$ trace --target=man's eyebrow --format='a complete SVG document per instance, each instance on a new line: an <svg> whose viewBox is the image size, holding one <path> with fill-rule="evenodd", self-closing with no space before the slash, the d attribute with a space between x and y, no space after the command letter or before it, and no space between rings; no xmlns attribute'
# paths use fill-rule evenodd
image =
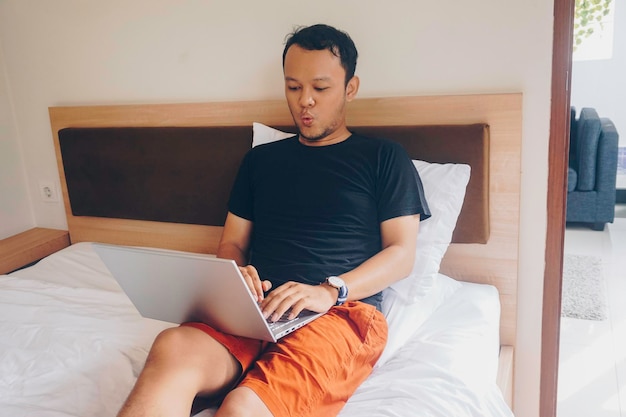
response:
<svg viewBox="0 0 626 417"><path fill-rule="evenodd" d="M331 81L332 78L330 77L325 76L321 76L313 79L313 81L322 81L326 82ZM285 81L289 81L300 82L299 80L293 77L287 76L284 77Z"/></svg>

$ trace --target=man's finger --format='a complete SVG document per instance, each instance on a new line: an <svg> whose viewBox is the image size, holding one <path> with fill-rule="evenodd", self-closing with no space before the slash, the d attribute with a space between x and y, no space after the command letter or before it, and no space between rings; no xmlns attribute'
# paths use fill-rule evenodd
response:
<svg viewBox="0 0 626 417"><path fill-rule="evenodd" d="M248 265L244 267L240 267L240 269L244 278L247 283L252 294L256 299L257 302L262 301L264 297L263 285L260 280L257 270L252 265Z"/></svg>

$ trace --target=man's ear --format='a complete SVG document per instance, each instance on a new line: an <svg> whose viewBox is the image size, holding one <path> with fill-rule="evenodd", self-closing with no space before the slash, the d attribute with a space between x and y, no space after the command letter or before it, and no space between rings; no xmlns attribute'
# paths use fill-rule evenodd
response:
<svg viewBox="0 0 626 417"><path fill-rule="evenodd" d="M353 76L349 81L346 87L346 95L347 101L352 101L356 96L359 88L360 82L358 76Z"/></svg>

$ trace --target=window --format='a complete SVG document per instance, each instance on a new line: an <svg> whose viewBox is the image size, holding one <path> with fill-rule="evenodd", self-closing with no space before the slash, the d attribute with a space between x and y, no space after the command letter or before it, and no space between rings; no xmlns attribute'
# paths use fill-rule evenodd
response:
<svg viewBox="0 0 626 417"><path fill-rule="evenodd" d="M576 0L574 27L574 46L573 61L612 59L613 49L614 15L614 0Z"/></svg>

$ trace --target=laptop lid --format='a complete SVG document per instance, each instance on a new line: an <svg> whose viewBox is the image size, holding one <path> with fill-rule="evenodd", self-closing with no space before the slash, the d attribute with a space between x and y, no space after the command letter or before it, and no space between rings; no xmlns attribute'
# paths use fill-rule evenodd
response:
<svg viewBox="0 0 626 417"><path fill-rule="evenodd" d="M139 312L144 317L175 323L182 323L188 321L200 321L226 333L267 341L274 341L318 317L322 314L306 314L300 319L286 324L281 323L275 335L262 314L235 262L208 255L149 248L133 247L93 243L94 249Z"/></svg>

